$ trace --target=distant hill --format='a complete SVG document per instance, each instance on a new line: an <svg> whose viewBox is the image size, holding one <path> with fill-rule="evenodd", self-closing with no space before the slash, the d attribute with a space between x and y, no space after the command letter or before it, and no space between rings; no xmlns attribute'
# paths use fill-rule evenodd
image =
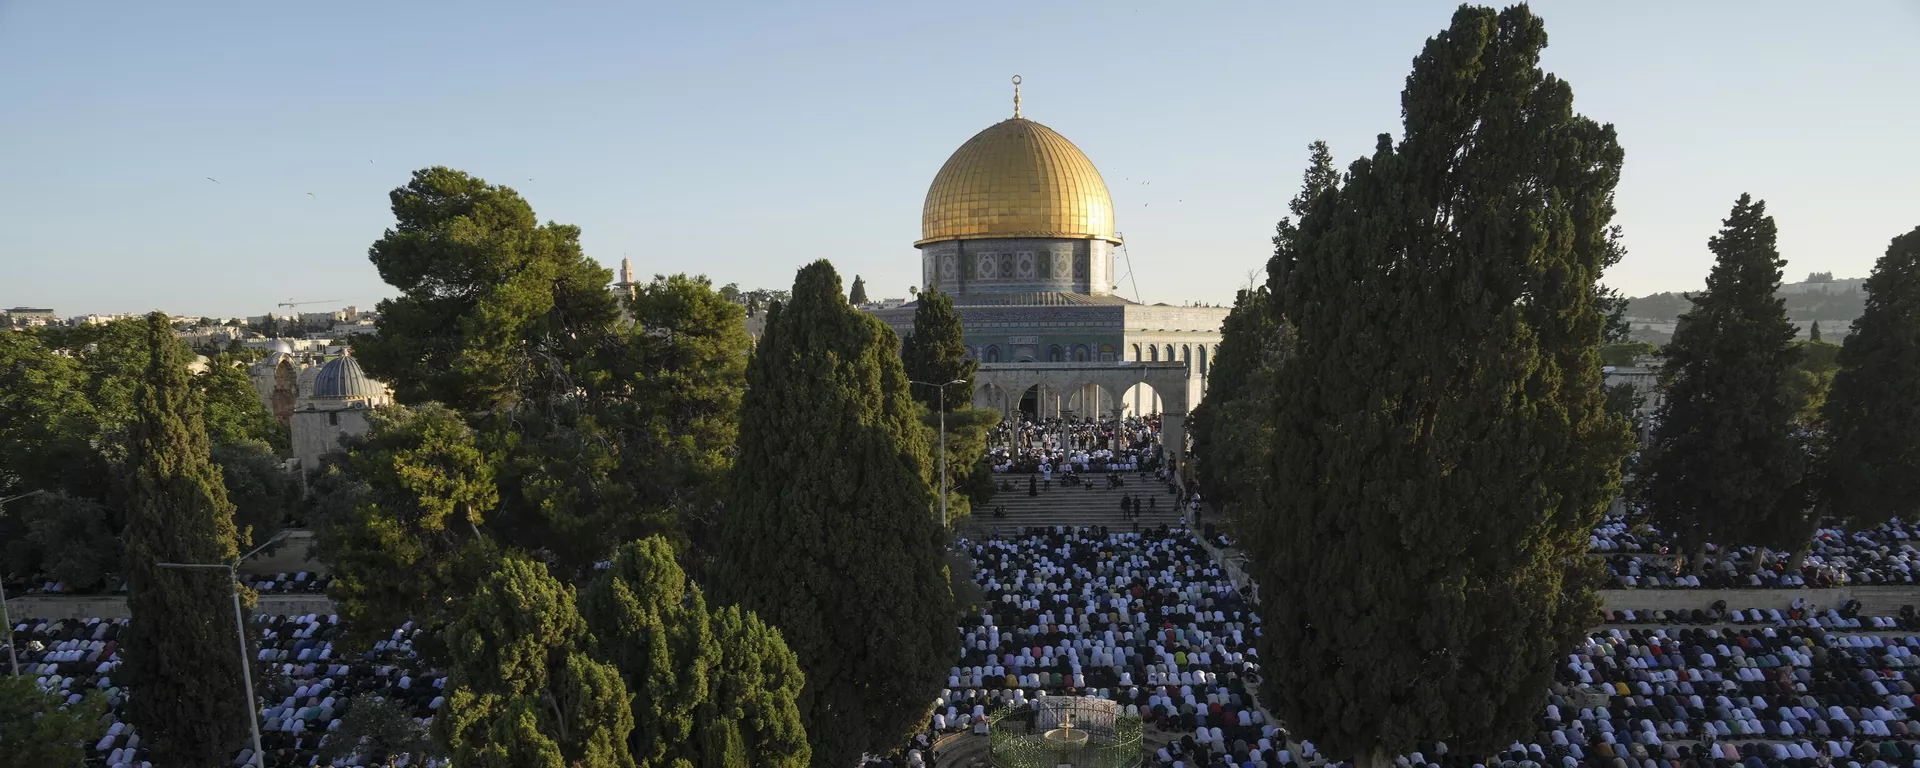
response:
<svg viewBox="0 0 1920 768"><path fill-rule="evenodd" d="M1782 285L1777 293L1785 300L1789 318L1800 328L1800 337L1805 338L1811 323L1819 322L1824 339L1837 341L1847 333L1851 323L1864 310L1864 278L1834 279L1830 273L1814 273L1808 280ZM1692 306L1684 293L1664 292L1630 299L1626 314L1632 329L1632 340L1663 344L1669 341L1678 317Z"/></svg>

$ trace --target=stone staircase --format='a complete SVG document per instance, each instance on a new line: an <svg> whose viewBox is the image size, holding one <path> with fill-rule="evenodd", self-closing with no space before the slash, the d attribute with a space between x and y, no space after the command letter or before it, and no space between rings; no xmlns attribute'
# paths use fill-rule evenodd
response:
<svg viewBox="0 0 1920 768"><path fill-rule="evenodd" d="M1003 532L1013 532L1028 526L1107 526L1113 531L1130 530L1133 521L1124 518L1119 505L1123 496L1132 495L1138 503L1153 500L1152 508L1141 512L1136 519L1142 530L1160 525L1178 526L1183 518L1174 497L1165 484L1148 477L1143 481L1138 473L1123 473L1124 486L1108 490L1105 474L1084 474L1092 488L1063 485L1057 477L1050 488L1042 481L1037 497L1027 494L1027 475L1002 476L1013 481L1014 490L1000 490L989 504L975 507L971 516L959 523L959 531L966 535L989 533L996 527ZM993 518L995 506L1006 508L1006 518Z"/></svg>

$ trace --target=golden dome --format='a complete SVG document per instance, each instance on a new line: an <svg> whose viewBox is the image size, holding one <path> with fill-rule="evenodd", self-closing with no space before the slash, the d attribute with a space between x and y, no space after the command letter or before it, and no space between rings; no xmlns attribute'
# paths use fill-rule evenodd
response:
<svg viewBox="0 0 1920 768"><path fill-rule="evenodd" d="M1095 239L1120 242L1114 231L1113 204L1104 180L1086 155L1062 135L1039 123L1016 117L987 127L963 144L940 169L928 191L923 210L923 239L915 245L945 240L1024 237Z"/></svg>

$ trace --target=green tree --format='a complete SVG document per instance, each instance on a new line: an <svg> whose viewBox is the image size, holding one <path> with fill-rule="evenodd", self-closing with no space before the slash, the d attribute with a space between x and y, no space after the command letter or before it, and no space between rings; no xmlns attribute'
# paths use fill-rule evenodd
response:
<svg viewBox="0 0 1920 768"><path fill-rule="evenodd" d="M613 666L592 659L585 648L590 642L585 623L575 607L573 590L552 578L541 564L519 557L507 557L461 602L449 632L448 702L433 726L456 765L483 768L633 768L626 741L634 725L627 687Z"/></svg>
<svg viewBox="0 0 1920 768"><path fill-rule="evenodd" d="M942 423L937 413L944 405L947 455L946 467L950 517L956 518L970 514L972 495L963 490L980 486L975 474L988 448L988 432L1003 418L996 410L972 407L978 363L967 356L962 319L950 295L936 290L920 294L914 314L914 328L902 342L901 357L912 395L924 408L920 421L931 429L939 430ZM936 470L940 457L934 456ZM957 381L964 383L942 386Z"/></svg>
<svg viewBox="0 0 1920 768"><path fill-rule="evenodd" d="M123 555L120 533L115 527L116 516L101 502L54 491L17 504L13 513L18 516L19 534L7 539L6 555L11 571L26 574L43 573L76 589L90 589L103 586L109 574L120 571Z"/></svg>
<svg viewBox="0 0 1920 768"><path fill-rule="evenodd" d="M677 516L698 557L709 553L726 475L735 455L746 366L754 343L745 330L745 310L714 290L707 278L678 275L657 278L638 289L628 308L634 324L625 334L615 363L605 366L610 374L591 389L607 401L608 423L622 435L624 476L640 506L668 511ZM614 541L631 541L661 530L623 529Z"/></svg>
<svg viewBox="0 0 1920 768"><path fill-rule="evenodd" d="M1241 425L1223 418L1231 411L1245 411L1232 407L1243 398L1267 398L1267 393L1248 390L1257 368L1269 363L1269 352L1275 345L1280 332L1278 318L1272 310L1266 287L1238 291L1234 306L1222 322L1221 341L1209 371L1207 396L1193 412L1190 424L1199 481L1214 501L1224 503L1243 497L1247 485L1258 484L1256 479L1264 474L1264 461L1246 465L1235 459L1247 456L1244 445L1231 445L1227 434Z"/></svg>
<svg viewBox="0 0 1920 768"><path fill-rule="evenodd" d="M192 385L184 347L176 341L166 315L157 312L146 316L149 363L136 391L129 464L134 468L124 538L130 624L121 639L129 695L127 718L139 728L154 763L169 765L210 765L228 760L246 735L246 712L255 699L242 685L242 672L232 653L231 583L224 571L164 569L158 563L226 564L237 558L233 513L217 467L212 464L202 419L203 395Z"/></svg>
<svg viewBox="0 0 1920 768"><path fill-rule="evenodd" d="M99 420L85 392L86 376L77 361L43 342L42 334L26 332L0 333L0 495L13 495L32 489L64 489L80 495L96 492L106 470L89 438L97 434Z"/></svg>
<svg viewBox="0 0 1920 768"><path fill-rule="evenodd" d="M432 742L430 729L411 718L408 707L371 693L360 693L349 699L337 730L328 734L318 750L319 761L324 765L341 758L358 757L353 764L395 768L404 760L407 765L417 766L444 756Z"/></svg>
<svg viewBox="0 0 1920 768"><path fill-rule="evenodd" d="M0 676L0 768L83 768L86 764L86 749L97 739L107 704L105 697L97 692L87 693L79 703L67 705L65 691L42 692L32 676Z"/></svg>
<svg viewBox="0 0 1920 768"><path fill-rule="evenodd" d="M249 440L223 445L215 445L210 452L211 460L221 468L222 481L235 508L234 518L239 544L249 547L266 541L285 526L299 500L300 490L291 475L282 468L281 461L266 443Z"/></svg>
<svg viewBox="0 0 1920 768"><path fill-rule="evenodd" d="M272 453L285 453L289 447L289 430L279 423L267 409L253 385L240 356L219 355L211 359L205 372L195 377L195 384L204 394L206 401L206 427L211 443L217 446L251 441L266 444Z"/></svg>
<svg viewBox="0 0 1920 768"><path fill-rule="evenodd" d="M1824 411L1831 443L1823 495L1830 511L1857 526L1873 525L1895 516L1910 520L1920 518L1920 401L1913 394L1920 391L1920 227L1894 238L1866 281L1866 307L1845 339Z"/></svg>
<svg viewBox="0 0 1920 768"><path fill-rule="evenodd" d="M619 307L607 287L612 274L583 255L577 226L538 223L531 206L514 191L442 166L415 171L410 182L389 194L397 224L368 250L382 278L401 293L377 305L382 319L377 333L356 339L355 352L369 376L391 383L400 403L439 401L466 412L509 407L523 400L569 397L579 385L577 365L615 324Z"/></svg>
<svg viewBox="0 0 1920 768"><path fill-rule="evenodd" d="M459 415L435 403L412 408L398 406L373 410L370 431L347 459L358 482L366 484L350 514L320 529L318 554L333 567L335 579L329 590L345 626L364 630L347 634L352 642L366 642L369 635L414 619L427 627L445 626L454 599L464 595L494 566L501 548L481 530L500 501L493 465L481 449L477 435ZM435 649L429 644L420 650L431 655Z"/></svg>
<svg viewBox="0 0 1920 768"><path fill-rule="evenodd" d="M1622 341L1605 344L1601 349L1601 358L1603 365L1614 366L1631 366L1639 357L1657 354L1658 348L1649 342Z"/></svg>
<svg viewBox="0 0 1920 768"><path fill-rule="evenodd" d="M856 275L849 296L849 303L857 307L868 302L864 280L858 275Z"/></svg>
<svg viewBox="0 0 1920 768"><path fill-rule="evenodd" d="M1809 330L1809 340L1815 342L1820 342L1823 340L1818 320L1811 322Z"/></svg>
<svg viewBox="0 0 1920 768"><path fill-rule="evenodd" d="M1598 358L1605 322L1596 285L1613 244L1609 232L1622 154L1613 130L1574 113L1570 86L1538 68L1546 30L1524 5L1500 11L1463 6L1415 60L1401 97L1405 140L1381 136L1371 157L1352 163L1339 186L1321 191L1272 264L1270 290L1279 315L1294 327L1293 348L1275 372L1271 459L1262 511L1245 516L1253 575L1260 584L1264 688L1288 726L1332 755L1354 755L1364 767L1432 738L1471 752L1506 745L1536 718L1557 659L1582 636L1597 605L1584 556L1588 537L1615 491L1629 439L1624 421L1606 414Z"/></svg>
<svg viewBox="0 0 1920 768"><path fill-rule="evenodd" d="M822 260L799 270L789 304L774 304L749 369L741 420L740 447L715 570L716 591L724 601L752 611L780 631L807 675L799 705L816 766L850 766L864 751L894 748L928 717L938 686L938 674L953 659L951 595L928 483L928 435L918 419L893 333L876 319L848 306L833 267Z"/></svg>
<svg viewBox="0 0 1920 768"><path fill-rule="evenodd" d="M975 385L972 380L979 364L967 357L962 319L949 294L939 291L928 291L920 295L914 314L914 329L901 344L901 360L908 379L936 385L957 381L966 382L946 387L943 402L939 386L914 386L910 391L913 398L929 410L944 407L949 413L968 407L973 400Z"/></svg>
<svg viewBox="0 0 1920 768"><path fill-rule="evenodd" d="M1656 524L1694 549L1693 568L1701 568L1707 541L1725 546L1760 545L1788 551L1805 544L1814 524L1802 486L1809 450L1795 421L1801 405L1789 390L1798 355L1793 343L1795 331L1777 294L1784 262L1776 248L1776 225L1762 203L1742 194L1709 247L1716 259L1704 292L1692 296L1693 309L1681 316L1672 341L1665 347L1664 386L1666 392L1646 459L1643 491Z"/></svg>
<svg viewBox="0 0 1920 768"><path fill-rule="evenodd" d="M710 615L702 590L688 582L665 538L654 537L624 545L582 597L582 610L596 639L596 655L617 667L633 696L634 727L628 746L639 768L678 766L805 766L810 755L795 700L804 681L795 658L776 633L737 609ZM729 762L729 752L739 752L741 761Z"/></svg>

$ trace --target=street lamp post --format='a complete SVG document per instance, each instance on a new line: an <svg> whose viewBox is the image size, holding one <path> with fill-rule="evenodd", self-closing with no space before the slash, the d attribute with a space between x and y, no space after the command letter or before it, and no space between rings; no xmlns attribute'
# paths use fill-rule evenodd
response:
<svg viewBox="0 0 1920 768"><path fill-rule="evenodd" d="M12 632L14 628L7 607L4 581L5 577L4 573L0 573L0 623L4 623L6 635L5 636L12 675L17 677L19 673L17 654L14 645ZM0 508L10 502L42 494L45 490L35 490L0 500Z"/></svg>
<svg viewBox="0 0 1920 768"><path fill-rule="evenodd" d="M967 379L959 379L942 384L936 384L910 380L910 383L933 387L939 392L939 446L941 457L941 481L940 498L942 529L949 527L947 464L947 456L945 446L946 432L944 424L945 409L944 404L944 391L947 386L967 383Z"/></svg>
<svg viewBox="0 0 1920 768"><path fill-rule="evenodd" d="M254 689L252 684L244 618L237 575L237 564L277 542L287 533L282 531L267 542L239 557L231 564L156 563L156 567L180 569L202 569L225 570L229 577L244 688L244 700L250 721L252 752L250 764L258 768L265 766Z"/></svg>

